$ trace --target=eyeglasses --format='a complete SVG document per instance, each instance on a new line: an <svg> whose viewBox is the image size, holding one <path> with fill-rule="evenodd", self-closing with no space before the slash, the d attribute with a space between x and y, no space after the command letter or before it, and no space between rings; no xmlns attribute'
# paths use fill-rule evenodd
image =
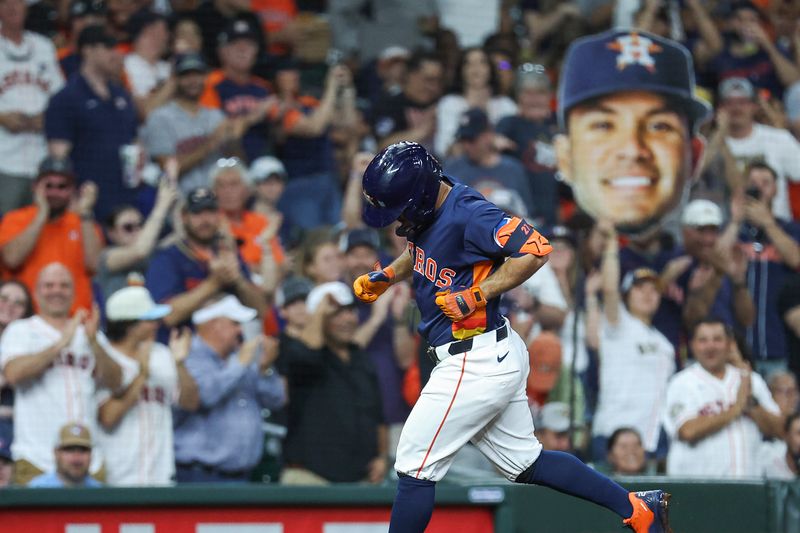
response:
<svg viewBox="0 0 800 533"><path fill-rule="evenodd" d="M132 223L126 223L121 225L120 228L123 232L129 233L133 232L142 228L142 223L140 222L135 223L131 222Z"/></svg>
<svg viewBox="0 0 800 533"><path fill-rule="evenodd" d="M521 65L517 69L519 74L546 74L546 69L543 65L539 64L529 63L525 63Z"/></svg>
<svg viewBox="0 0 800 533"><path fill-rule="evenodd" d="M237 157L230 157L228 158L221 158L216 161L215 166L218 168L230 168L244 165L241 159Z"/></svg>
<svg viewBox="0 0 800 533"><path fill-rule="evenodd" d="M513 69L511 62L507 60L499 60L495 62L496 67L501 71L509 71Z"/></svg>

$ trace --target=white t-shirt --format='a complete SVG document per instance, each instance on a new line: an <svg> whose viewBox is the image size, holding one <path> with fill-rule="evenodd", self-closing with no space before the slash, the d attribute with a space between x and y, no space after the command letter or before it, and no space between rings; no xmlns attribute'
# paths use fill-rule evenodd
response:
<svg viewBox="0 0 800 533"><path fill-rule="evenodd" d="M475 46L481 46L486 37L497 32L500 21L500 0L436 0L439 13L439 23L441 27L449 28L456 33L459 44L462 49Z"/></svg>
<svg viewBox="0 0 800 533"><path fill-rule="evenodd" d="M723 378L719 379L708 372L699 364L695 363L674 376L667 389L667 403L664 415L664 426L671 440L667 463L667 475L692 476L715 478L740 478L761 476L758 455L762 441L762 435L756 424L748 417L742 416L719 431L693 444L677 439L679 428L686 422L699 416L717 414L729 408L735 403L742 375L738 368L727 365ZM756 373L752 373L751 384L753 395L765 410L779 415L779 408L775 403L762 377Z"/></svg>
<svg viewBox="0 0 800 533"><path fill-rule="evenodd" d="M25 459L46 473L55 469L53 450L61 427L70 422L78 422L89 428L93 439L97 443L97 409L94 401L95 383L93 376L95 360L83 327L79 326L68 348L63 350L52 366L38 378L19 385L15 389L14 416L14 438L11 449L14 459ZM55 344L62 336L61 332L36 315L30 318L13 321L5 330L0 341L0 362L3 368L12 360L20 356L37 353ZM102 450L95 445L92 455L91 471L96 472L102 464Z"/></svg>
<svg viewBox="0 0 800 533"><path fill-rule="evenodd" d="M789 467L786 460L787 444L783 441L770 441L761 443L761 448L758 455L760 463L761 477L773 480L793 480L797 478L795 474Z"/></svg>
<svg viewBox="0 0 800 533"><path fill-rule="evenodd" d="M623 427L633 427L641 434L644 448L651 452L656 450L661 426L660 420L664 405L669 378L675 373L675 349L665 336L654 327L646 324L629 313L623 305L619 303L619 316L617 325L610 325L603 316L601 320L599 340L599 396L593 424L593 435L609 437L616 429Z"/></svg>
<svg viewBox="0 0 800 533"><path fill-rule="evenodd" d="M116 427L109 431L101 427L98 439L107 458L106 471L106 483L113 486L156 485L168 485L174 476L174 459L172 413L172 405L178 402L178 379L177 370L170 350L162 344L155 343L151 351L149 365L149 376L138 401L122 418ZM136 376L139 372L139 363L115 349L107 341L102 344L107 352L126 372ZM96 396L98 408L111 397L111 391L101 387Z"/></svg>
<svg viewBox="0 0 800 533"><path fill-rule="evenodd" d="M153 89L168 79L171 71L170 63L163 61L159 61L153 65L137 54L131 53L124 58L124 66L128 82L131 88L132 94L137 97L145 97L149 95Z"/></svg>
<svg viewBox="0 0 800 533"><path fill-rule="evenodd" d="M748 163L758 160L764 161L777 172L778 176L776 195L772 206L774 215L785 220L792 220L786 180L788 179L794 182L800 181L800 143L786 130L758 124L754 124L751 136L741 139L726 138L726 143L742 171Z"/></svg>
<svg viewBox="0 0 800 533"><path fill-rule="evenodd" d="M446 156L448 150L455 141L462 115L469 109L467 102L461 94L450 94L443 97L437 105L437 126L434 141L434 152L442 157ZM517 114L517 107L513 100L506 96L495 96L489 100L486 110L490 123L496 125L502 118Z"/></svg>
<svg viewBox="0 0 800 533"><path fill-rule="evenodd" d="M62 88L64 84L63 76L57 62L56 51L51 41L37 34L25 31L23 37L22 43L18 46L0 36L0 113L19 112L29 115L36 115L44 112L50 97ZM0 126L0 173L21 176L34 176L41 161L48 152L44 132L34 132L12 133Z"/></svg>

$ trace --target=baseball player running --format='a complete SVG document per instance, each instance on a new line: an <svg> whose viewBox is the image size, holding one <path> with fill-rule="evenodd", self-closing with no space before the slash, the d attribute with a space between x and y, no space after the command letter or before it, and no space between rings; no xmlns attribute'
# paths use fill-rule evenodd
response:
<svg viewBox="0 0 800 533"><path fill-rule="evenodd" d="M623 518L623 523L637 532L668 532L668 494L659 490L631 493L567 453L543 450L536 438L524 391L529 368L526 346L497 309L501 295L529 278L545 263L551 248L547 240L524 220L506 214L475 191L442 175L438 162L417 143L403 142L391 145L374 158L363 175L364 221L372 227L385 227L399 219L398 235L407 237L408 249L389 266L363 275L354 282L354 294L364 302L373 302L392 284L411 277L421 315L420 333L428 339L436 366L402 430L395 467L400 478L391 517L390 533L423 533L433 512L435 483L445 475L456 452L469 441L476 445L508 479L520 483L543 485L603 505Z"/></svg>

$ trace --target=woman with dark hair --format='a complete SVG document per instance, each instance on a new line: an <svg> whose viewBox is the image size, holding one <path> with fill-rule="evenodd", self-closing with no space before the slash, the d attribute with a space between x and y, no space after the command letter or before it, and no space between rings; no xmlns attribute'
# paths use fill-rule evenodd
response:
<svg viewBox="0 0 800 533"><path fill-rule="evenodd" d="M341 280L344 272L344 266L342 254L338 244L331 236L327 229L321 229L310 233L303 242L299 251L298 274L312 281L314 285Z"/></svg>
<svg viewBox="0 0 800 533"><path fill-rule="evenodd" d="M626 475L631 476L644 474L647 466L645 452L640 434L636 429L629 427L622 427L615 430L608 439L607 448L607 460L613 475Z"/></svg>
<svg viewBox="0 0 800 533"><path fill-rule="evenodd" d="M132 283L143 284L148 261L156 245L158 237L177 197L177 190L172 180L164 178L160 183L154 207L146 221L138 209L130 205L122 205L115 208L106 221L106 233L110 244L101 252L98 264L98 270L94 279L100 290L102 298L106 298L118 290Z"/></svg>
<svg viewBox="0 0 800 533"><path fill-rule="evenodd" d="M506 96L500 95L498 79L488 54L482 48L467 48L462 55L452 92L441 99L437 107L437 127L434 143L435 153L440 156L446 156L455 140L460 119L464 112L472 108L480 108L486 112L492 124L496 124L502 118L516 114L517 108L513 100Z"/></svg>
<svg viewBox="0 0 800 533"><path fill-rule="evenodd" d="M0 335L9 324L16 320L29 317L33 315L32 297L24 284L16 280L8 280L0 284ZM0 440L6 440L6 446L13 440L13 389L6 385L2 372L0 372Z"/></svg>

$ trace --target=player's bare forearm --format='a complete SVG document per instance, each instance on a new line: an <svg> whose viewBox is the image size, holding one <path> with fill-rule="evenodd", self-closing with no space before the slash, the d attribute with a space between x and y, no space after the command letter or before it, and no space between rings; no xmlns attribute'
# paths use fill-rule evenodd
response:
<svg viewBox="0 0 800 533"><path fill-rule="evenodd" d="M389 265L394 271L394 277L391 282L393 284L400 282L411 277L413 271L412 268L412 264L410 256L406 251L399 256Z"/></svg>
<svg viewBox="0 0 800 533"><path fill-rule="evenodd" d="M518 286L535 274L548 260L548 256L538 256L530 254L519 257L510 258L491 275L478 284L485 299L490 300Z"/></svg>

